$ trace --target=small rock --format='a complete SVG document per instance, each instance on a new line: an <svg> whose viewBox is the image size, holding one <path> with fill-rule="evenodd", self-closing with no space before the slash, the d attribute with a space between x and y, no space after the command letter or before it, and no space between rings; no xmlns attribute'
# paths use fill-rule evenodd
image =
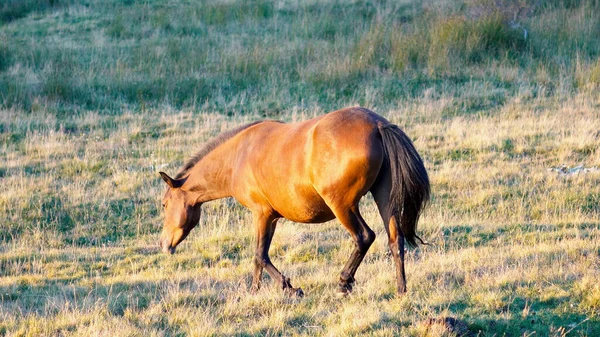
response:
<svg viewBox="0 0 600 337"><path fill-rule="evenodd" d="M548 168L547 171L552 172L557 172L559 176L571 176L576 175L582 173L586 173L595 172L599 171L598 167L585 167L581 165L571 168L565 165L560 165L562 166Z"/></svg>

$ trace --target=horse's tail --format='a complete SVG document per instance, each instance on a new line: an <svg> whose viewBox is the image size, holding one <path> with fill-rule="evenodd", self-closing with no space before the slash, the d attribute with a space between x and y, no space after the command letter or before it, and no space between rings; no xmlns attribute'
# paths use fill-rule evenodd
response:
<svg viewBox="0 0 600 337"><path fill-rule="evenodd" d="M385 156L384 165L387 165L391 174L391 187L388 206L390 210L388 214L392 214L400 225L400 229L406 240L412 247L417 245L416 239L425 244L421 238L415 234L417 223L423 209L429 200L430 194L430 185L428 176L422 160L411 141L403 131L396 124L380 125L379 130L382 137Z"/></svg>

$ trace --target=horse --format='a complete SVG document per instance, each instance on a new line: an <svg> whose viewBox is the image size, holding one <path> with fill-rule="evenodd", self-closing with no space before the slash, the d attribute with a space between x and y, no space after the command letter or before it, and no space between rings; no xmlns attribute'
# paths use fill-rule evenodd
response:
<svg viewBox="0 0 600 337"><path fill-rule="evenodd" d="M159 243L165 253L173 254L176 248L199 222L202 203L231 196L252 212L256 240L251 291L256 292L260 288L263 268L288 295L302 297L304 293L301 288L294 288L291 283L273 264L269 257L269 248L279 219L283 218L300 223L323 223L337 218L351 236L355 246L340 275L336 294L343 296L352 291L357 269L375 238L375 234L363 219L359 210L359 201L367 192L371 192L385 227L396 270L397 293L401 295L407 291L404 263L405 241L412 246L425 242L416 234L417 222L430 197L429 178L422 160L408 136L398 127L370 110L360 107L351 107L328 113L306 121L290 123L268 120L254 122L223 133L207 143L198 153L193 156L173 178L161 171L161 176L168 186L162 201L164 212L164 225Z"/></svg>

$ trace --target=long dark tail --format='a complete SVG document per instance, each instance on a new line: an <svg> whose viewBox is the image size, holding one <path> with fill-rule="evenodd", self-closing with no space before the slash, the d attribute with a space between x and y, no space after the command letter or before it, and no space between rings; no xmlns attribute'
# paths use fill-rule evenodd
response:
<svg viewBox="0 0 600 337"><path fill-rule="evenodd" d="M416 235L416 227L419 218L430 197L430 185L428 176L422 160L412 142L402 130L396 125L389 124L379 127L385 153L385 164L389 165L391 176L391 189L389 199L390 214L394 215L407 242L412 246L417 246L416 238L423 244L423 240Z"/></svg>

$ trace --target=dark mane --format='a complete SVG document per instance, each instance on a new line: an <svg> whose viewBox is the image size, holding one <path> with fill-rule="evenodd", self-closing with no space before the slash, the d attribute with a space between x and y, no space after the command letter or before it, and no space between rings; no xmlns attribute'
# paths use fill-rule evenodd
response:
<svg viewBox="0 0 600 337"><path fill-rule="evenodd" d="M183 167L175 177L175 179L180 179L184 177L189 171L192 168L203 158L209 153L222 144L240 132L254 125L255 125L260 123L264 121L255 121L255 122L241 126L231 130L226 131L220 134L216 137L211 140L187 161Z"/></svg>

